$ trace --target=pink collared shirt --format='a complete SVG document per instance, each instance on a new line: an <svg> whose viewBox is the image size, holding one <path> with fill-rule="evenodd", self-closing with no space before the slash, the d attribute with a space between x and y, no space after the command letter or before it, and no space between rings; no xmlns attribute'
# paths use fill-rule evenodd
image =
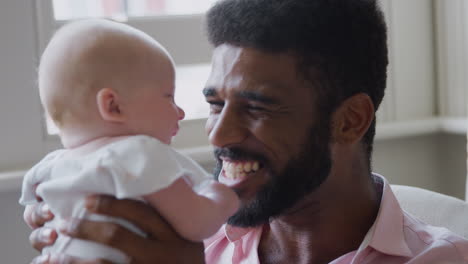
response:
<svg viewBox="0 0 468 264"><path fill-rule="evenodd" d="M447 229L428 225L418 220L409 214L402 210L387 181L381 175L373 174L377 181L383 184L382 198L378 216L358 249L333 260L330 264L449 264L468 264L468 241L454 234ZM260 264L257 251L262 231L262 227L244 229L226 225L212 237L205 241L205 256L207 264Z"/></svg>

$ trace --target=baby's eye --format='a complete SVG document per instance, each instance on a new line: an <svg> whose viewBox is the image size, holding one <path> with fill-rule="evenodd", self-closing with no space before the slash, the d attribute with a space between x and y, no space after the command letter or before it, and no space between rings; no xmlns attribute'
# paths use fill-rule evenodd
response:
<svg viewBox="0 0 468 264"><path fill-rule="evenodd" d="M173 102L174 100L174 94L165 94L165 97L171 99Z"/></svg>

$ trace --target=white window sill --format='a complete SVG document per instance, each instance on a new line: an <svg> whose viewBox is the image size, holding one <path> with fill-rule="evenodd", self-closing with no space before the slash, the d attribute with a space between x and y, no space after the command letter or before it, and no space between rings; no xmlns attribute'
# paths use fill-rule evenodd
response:
<svg viewBox="0 0 468 264"><path fill-rule="evenodd" d="M0 193L2 192L13 191L17 191L21 188L22 180L23 177L26 171L12 171L10 172L1 172L0 175Z"/></svg>
<svg viewBox="0 0 468 264"><path fill-rule="evenodd" d="M458 135L465 135L468 128L468 119L462 118L430 118L432 119L403 121L383 123L383 124L377 126L376 136L376 140L396 139L396 138L416 136L438 133L442 133Z"/></svg>
<svg viewBox="0 0 468 264"><path fill-rule="evenodd" d="M426 135L437 133L443 133L457 135L465 135L468 128L468 119L458 118L432 118L434 119L405 121L398 122L386 123L377 126L376 141L382 140L395 139L407 137ZM26 170L22 171L0 172L0 192L15 191L20 191L22 180ZM200 163L206 163L212 161L213 159L211 146L203 146L201 147L197 147L182 149L180 151Z"/></svg>

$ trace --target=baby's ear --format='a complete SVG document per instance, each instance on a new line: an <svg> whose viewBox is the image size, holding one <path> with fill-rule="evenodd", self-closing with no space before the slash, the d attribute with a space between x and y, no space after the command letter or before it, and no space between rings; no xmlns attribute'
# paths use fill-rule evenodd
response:
<svg viewBox="0 0 468 264"><path fill-rule="evenodd" d="M106 121L112 122L116 122L120 123L125 121L125 117L121 110L121 104L120 99L118 93L114 90L110 88L104 88L99 90L96 96L97 104L98 109L102 119Z"/></svg>

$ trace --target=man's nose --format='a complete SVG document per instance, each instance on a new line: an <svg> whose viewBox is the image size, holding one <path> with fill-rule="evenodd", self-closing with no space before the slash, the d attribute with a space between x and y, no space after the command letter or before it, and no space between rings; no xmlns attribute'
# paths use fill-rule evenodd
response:
<svg viewBox="0 0 468 264"><path fill-rule="evenodd" d="M231 109L225 107L219 115L215 117L210 117L207 124L207 128L209 135L209 139L210 143L214 146L221 147L225 147L231 145L240 143L246 139L248 135L248 129L245 122L240 115Z"/></svg>

